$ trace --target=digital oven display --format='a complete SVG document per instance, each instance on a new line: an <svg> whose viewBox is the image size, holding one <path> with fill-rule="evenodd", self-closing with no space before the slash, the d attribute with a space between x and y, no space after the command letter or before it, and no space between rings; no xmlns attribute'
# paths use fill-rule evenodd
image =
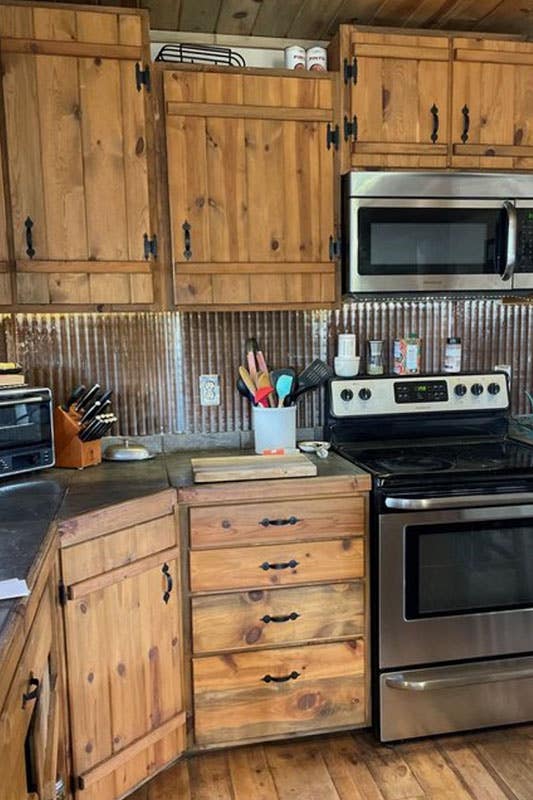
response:
<svg viewBox="0 0 533 800"><path fill-rule="evenodd" d="M427 402L444 402L448 400L448 394L447 383L444 381L399 381L394 383L394 392L395 402L399 404Z"/></svg>

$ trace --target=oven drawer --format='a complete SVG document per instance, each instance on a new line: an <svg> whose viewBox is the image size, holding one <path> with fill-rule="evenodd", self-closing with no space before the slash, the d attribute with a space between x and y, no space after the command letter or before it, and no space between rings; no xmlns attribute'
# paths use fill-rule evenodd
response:
<svg viewBox="0 0 533 800"><path fill-rule="evenodd" d="M364 633L364 585L360 580L352 583L331 584L270 590L257 590L246 592L201 596L192 598L193 638L193 649L195 654L228 650L245 650L262 646L300 643L345 637L354 637Z"/></svg>
<svg viewBox="0 0 533 800"><path fill-rule="evenodd" d="M533 657L526 657L412 670L382 674L380 678L380 737L383 742L458 731L524 722L533 720Z"/></svg>
<svg viewBox="0 0 533 800"><path fill-rule="evenodd" d="M309 731L317 731L342 726L362 725L365 721L365 685L364 678L365 652L363 639L355 639L347 642L241 653L193 659L193 677L196 742L202 745L232 742Z"/></svg>
<svg viewBox="0 0 533 800"><path fill-rule="evenodd" d="M190 579L192 592L208 592L212 591L299 584L322 581L344 581L360 577L364 575L363 539L347 538L327 541L294 543L276 545L194 551L190 551Z"/></svg>
<svg viewBox="0 0 533 800"><path fill-rule="evenodd" d="M365 528L365 502L363 497L351 496L349 497L294 500L194 508L190 509L190 526L191 548L223 547L244 544L259 544L299 539L327 538L331 536L352 536L363 535Z"/></svg>

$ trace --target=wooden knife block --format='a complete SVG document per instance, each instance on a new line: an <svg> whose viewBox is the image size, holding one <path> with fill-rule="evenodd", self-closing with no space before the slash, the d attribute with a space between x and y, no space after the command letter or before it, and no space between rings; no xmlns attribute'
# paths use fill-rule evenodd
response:
<svg viewBox="0 0 533 800"><path fill-rule="evenodd" d="M78 437L81 427L79 423L80 416L75 412L66 412L58 405L54 410L55 465L59 467L81 469L86 467L100 464L102 460L100 439L86 442L81 441Z"/></svg>

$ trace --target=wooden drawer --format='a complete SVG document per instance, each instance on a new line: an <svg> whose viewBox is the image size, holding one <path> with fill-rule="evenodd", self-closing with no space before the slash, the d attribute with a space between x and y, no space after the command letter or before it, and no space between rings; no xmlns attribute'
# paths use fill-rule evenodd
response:
<svg viewBox="0 0 533 800"><path fill-rule="evenodd" d="M222 595L199 596L192 599L193 639L193 650L195 654L225 650L244 650L265 645L295 644L344 637L355 637L364 633L364 584L358 581L352 583L332 584L271 590L260 590Z"/></svg>
<svg viewBox="0 0 533 800"><path fill-rule="evenodd" d="M175 547L177 538L174 514L165 516L74 545L61 550L62 577L65 585L71 585L95 576L100 575L158 552Z"/></svg>
<svg viewBox="0 0 533 800"><path fill-rule="evenodd" d="M365 723L364 645L362 638L346 642L258 651L193 659L193 680L195 711L195 740L200 745L241 741L277 735L288 735L294 732L317 731L343 726L357 726Z"/></svg>
<svg viewBox="0 0 533 800"><path fill-rule="evenodd" d="M256 544L302 539L325 538L333 536L347 536L362 535L365 530L365 498L354 495L334 498L287 500L249 504L196 508L190 509L190 543L192 548L220 547L251 543Z"/></svg>
<svg viewBox="0 0 533 800"><path fill-rule="evenodd" d="M201 592L270 586L293 585L312 582L344 581L364 576L363 542L362 538L348 538L335 540L294 543L254 547L243 547L214 550L190 551L190 579L192 592Z"/></svg>

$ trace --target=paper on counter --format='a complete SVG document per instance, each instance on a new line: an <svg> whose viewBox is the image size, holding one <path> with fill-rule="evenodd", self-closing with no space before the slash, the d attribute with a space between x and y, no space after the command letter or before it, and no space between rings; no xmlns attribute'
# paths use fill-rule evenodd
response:
<svg viewBox="0 0 533 800"><path fill-rule="evenodd" d="M0 600L12 599L29 596L30 593L26 581L16 578L0 581Z"/></svg>

